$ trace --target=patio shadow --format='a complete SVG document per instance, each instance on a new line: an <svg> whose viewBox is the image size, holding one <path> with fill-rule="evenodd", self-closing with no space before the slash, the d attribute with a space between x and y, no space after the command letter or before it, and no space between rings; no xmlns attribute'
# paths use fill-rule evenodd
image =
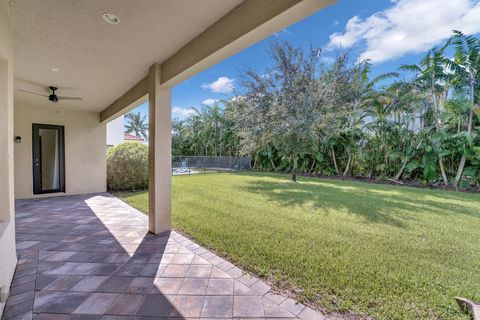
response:
<svg viewBox="0 0 480 320"><path fill-rule="evenodd" d="M180 247L169 240L170 233L157 236L147 233L145 221L140 215L134 216L125 212L126 208L116 205L108 194L103 195L66 197L37 200L26 200L17 202L17 246L20 258L4 317L8 319L32 312L36 319L109 319L114 316L119 316L129 319L135 317L174 317L180 319L188 317L199 317L204 300L204 296L185 296L177 295L186 272L182 273L188 266L175 265L169 266L167 277L161 278L173 256L178 256Z"/></svg>

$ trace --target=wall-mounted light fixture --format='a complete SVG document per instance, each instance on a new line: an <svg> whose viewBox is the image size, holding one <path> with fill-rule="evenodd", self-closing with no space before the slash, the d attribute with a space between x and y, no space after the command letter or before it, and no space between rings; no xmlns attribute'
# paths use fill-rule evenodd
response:
<svg viewBox="0 0 480 320"><path fill-rule="evenodd" d="M20 136L16 136L15 139L15 143L21 143L22 138Z"/></svg>

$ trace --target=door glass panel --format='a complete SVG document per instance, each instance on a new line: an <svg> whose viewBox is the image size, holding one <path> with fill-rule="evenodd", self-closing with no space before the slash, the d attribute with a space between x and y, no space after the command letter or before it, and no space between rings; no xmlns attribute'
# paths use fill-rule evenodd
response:
<svg viewBox="0 0 480 320"><path fill-rule="evenodd" d="M40 128L39 131L40 163L41 189L42 191L55 190L60 188L60 162L59 133L58 129L50 129Z"/></svg>

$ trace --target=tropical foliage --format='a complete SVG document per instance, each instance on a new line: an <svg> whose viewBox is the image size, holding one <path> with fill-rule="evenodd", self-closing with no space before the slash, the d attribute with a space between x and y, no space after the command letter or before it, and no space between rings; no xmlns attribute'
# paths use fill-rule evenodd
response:
<svg viewBox="0 0 480 320"><path fill-rule="evenodd" d="M322 65L321 52L317 47L306 51L286 43L274 43L271 47L273 63L263 74L248 69L243 72L242 83L243 90L230 100L221 102L224 106L204 107L186 120L175 120L173 127L173 155L249 155L253 157L255 169L291 172L293 182L297 173L365 177L375 179L384 179L458 188L480 188L480 106L479 102L480 82L480 39L455 31L452 37L443 47L431 49L418 64L402 66L399 71L371 77L371 67L368 61L351 61L348 52L339 52L333 65Z"/></svg>
<svg viewBox="0 0 480 320"><path fill-rule="evenodd" d="M240 140L235 125L233 114L233 104L225 102L226 107L222 108L218 105L212 107L204 106L200 109L192 108L195 114L184 120L180 120L174 119L172 125L172 154L175 156L233 156L241 154L240 145Z"/></svg>

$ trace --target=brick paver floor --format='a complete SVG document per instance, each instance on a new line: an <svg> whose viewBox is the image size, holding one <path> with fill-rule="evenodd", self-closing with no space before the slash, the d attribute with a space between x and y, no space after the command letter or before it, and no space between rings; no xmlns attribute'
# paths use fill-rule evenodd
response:
<svg viewBox="0 0 480 320"><path fill-rule="evenodd" d="M267 284L176 232L157 236L147 233L147 217L108 193L17 201L16 209L17 251L20 258L2 319L8 320L47 319L51 320L82 319L122 320L133 319L277 319L325 319L320 313L272 292Z"/></svg>

